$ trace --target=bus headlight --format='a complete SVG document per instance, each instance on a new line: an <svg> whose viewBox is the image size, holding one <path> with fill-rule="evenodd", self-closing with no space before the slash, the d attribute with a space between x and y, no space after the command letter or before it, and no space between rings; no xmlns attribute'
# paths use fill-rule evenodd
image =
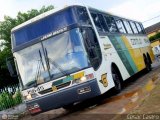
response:
<svg viewBox="0 0 160 120"><path fill-rule="evenodd" d="M28 94L26 97L27 100L31 100L32 98L31 94Z"/></svg>
<svg viewBox="0 0 160 120"><path fill-rule="evenodd" d="M80 78L80 81L83 82L87 81L87 78L84 76Z"/></svg>
<svg viewBox="0 0 160 120"><path fill-rule="evenodd" d="M89 74L80 78L80 79L73 80L72 84L76 84L86 82L86 81L94 79L94 77L93 73L91 74Z"/></svg>
<svg viewBox="0 0 160 120"><path fill-rule="evenodd" d="M35 93L31 93L33 94L29 94L25 96L24 97L25 100L31 100L36 97L39 96Z"/></svg>

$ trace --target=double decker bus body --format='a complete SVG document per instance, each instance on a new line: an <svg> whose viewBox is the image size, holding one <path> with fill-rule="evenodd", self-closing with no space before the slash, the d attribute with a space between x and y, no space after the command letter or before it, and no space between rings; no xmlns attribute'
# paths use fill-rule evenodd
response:
<svg viewBox="0 0 160 120"><path fill-rule="evenodd" d="M114 78L113 68L117 72L122 82L142 70L146 68L146 63L151 64L154 58L150 45L150 43L140 22L116 16L93 8L80 5L72 5L74 6L69 6L62 9L58 9L52 10L36 17L12 29L12 49L22 88L22 94L26 103L27 107L31 114L35 114L58 108L98 96L105 93L112 88L116 86L116 82Z"/></svg>

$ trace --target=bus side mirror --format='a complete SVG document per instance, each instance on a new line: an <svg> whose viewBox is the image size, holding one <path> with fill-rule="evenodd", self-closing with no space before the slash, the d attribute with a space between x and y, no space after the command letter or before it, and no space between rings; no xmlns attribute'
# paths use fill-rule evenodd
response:
<svg viewBox="0 0 160 120"><path fill-rule="evenodd" d="M10 58L6 58L6 64L9 71L11 77L17 77L18 76L16 70L14 61L14 57L8 57Z"/></svg>

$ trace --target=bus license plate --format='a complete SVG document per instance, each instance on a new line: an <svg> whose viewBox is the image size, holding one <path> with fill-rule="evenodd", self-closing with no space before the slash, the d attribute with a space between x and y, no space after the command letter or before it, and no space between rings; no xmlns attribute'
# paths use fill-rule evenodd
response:
<svg viewBox="0 0 160 120"><path fill-rule="evenodd" d="M91 92L91 88L90 87L86 87L84 88L78 89L78 94L84 94L90 92Z"/></svg>

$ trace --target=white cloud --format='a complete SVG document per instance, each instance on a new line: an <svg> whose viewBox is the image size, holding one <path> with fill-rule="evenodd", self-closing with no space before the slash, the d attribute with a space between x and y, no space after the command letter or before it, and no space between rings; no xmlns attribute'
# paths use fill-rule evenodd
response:
<svg viewBox="0 0 160 120"><path fill-rule="evenodd" d="M0 20L2 20L5 14L6 15L11 14L12 11L11 7L12 9L12 1L10 0L4 0L6 1L3 0L1 1L0 2Z"/></svg>
<svg viewBox="0 0 160 120"><path fill-rule="evenodd" d="M153 0L132 0L128 1L124 3L118 5L114 7L109 9L109 13L110 12L117 14L120 14L118 15L133 19L137 20L142 22L156 16L160 14L160 9L159 4L160 6L160 1L156 0L153 3ZM147 26L156 22L157 21L150 21L152 22L148 22L144 23L144 26ZM160 18L159 18L157 22L160 21Z"/></svg>

